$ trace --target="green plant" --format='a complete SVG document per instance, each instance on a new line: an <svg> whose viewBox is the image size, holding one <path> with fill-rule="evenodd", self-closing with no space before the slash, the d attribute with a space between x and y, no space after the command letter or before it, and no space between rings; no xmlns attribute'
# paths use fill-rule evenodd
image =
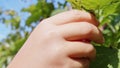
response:
<svg viewBox="0 0 120 68"><path fill-rule="evenodd" d="M105 38L105 42L104 43L100 45L101 44L92 43L95 45L97 52L97 57L95 61L94 60L90 66L90 68L120 68L120 0L66 0L71 3L72 7L75 9L84 10L89 12L95 15L95 16L98 20L100 23L100 27L99 25L100 29L102 26L103 30L104 31L102 31Z"/></svg>
<svg viewBox="0 0 120 68"><path fill-rule="evenodd" d="M18 13L15 9L11 9L3 10L1 8L5 8L3 7L1 7L1 4L0 7L0 24L2 20L3 24L4 24L11 27L12 31L11 32L5 39L1 40L0 41L0 68L7 68L8 65L12 59L16 54L18 51L22 46L28 37L30 33L34 28L41 20L51 16L52 15L57 14L55 13L61 12L61 9L64 8L66 3L65 4L59 3L59 0L57 3L58 7L55 8L54 2L56 1L52 0L50 1L52 2L47 2L47 0L36 0L37 2L36 4L32 4L29 6L25 8L21 8L23 9L19 12ZM21 13L28 13L31 15L29 16L28 16L27 20L24 20L21 15ZM7 14L7 16L3 17L1 16L4 15ZM22 25L20 24L24 24L24 26ZM12 6L11 8L13 8Z"/></svg>

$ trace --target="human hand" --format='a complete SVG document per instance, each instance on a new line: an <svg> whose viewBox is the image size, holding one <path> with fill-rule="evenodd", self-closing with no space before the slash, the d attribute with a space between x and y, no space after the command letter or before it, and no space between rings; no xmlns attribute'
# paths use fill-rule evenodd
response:
<svg viewBox="0 0 120 68"><path fill-rule="evenodd" d="M103 41L103 37L101 33L98 28L97 29L98 24L97 20L90 14L84 11L74 10L70 10L56 15L52 17L46 19L41 22L34 30L24 45L20 50L11 63L8 67L9 68L89 68L89 66L90 60L94 59L96 54L95 48L92 45L89 41L93 41L98 43L102 43Z"/></svg>

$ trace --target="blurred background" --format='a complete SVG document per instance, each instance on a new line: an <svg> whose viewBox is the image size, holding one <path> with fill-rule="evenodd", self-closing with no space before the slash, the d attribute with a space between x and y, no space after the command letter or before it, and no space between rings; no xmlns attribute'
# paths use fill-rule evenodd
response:
<svg viewBox="0 0 120 68"><path fill-rule="evenodd" d="M39 22L43 19L53 15L59 12L65 11L66 10L65 7L67 3L66 4L65 0L0 0L0 68L6 68L6 67L9 63L13 57L18 51L24 43L29 35L29 34Z"/></svg>
<svg viewBox="0 0 120 68"><path fill-rule="evenodd" d="M40 21L50 16L57 14L57 13L65 11L71 9L70 4L68 3L64 0L0 0L0 68L6 68L6 67L10 62L15 55L24 43L28 37L30 33ZM120 14L118 14L118 15L110 17L110 16L105 18L109 19L108 18L111 20L106 22L106 19L104 19L105 24L101 22L101 24L105 27L102 27L104 36L106 41L105 42L105 43L101 45L93 43L96 46L101 46L101 47L96 47L97 51L97 56L98 60L94 62L91 68L119 68L120 66L120 30ZM102 18L103 17L99 18L102 19ZM101 60L102 59L104 60Z"/></svg>

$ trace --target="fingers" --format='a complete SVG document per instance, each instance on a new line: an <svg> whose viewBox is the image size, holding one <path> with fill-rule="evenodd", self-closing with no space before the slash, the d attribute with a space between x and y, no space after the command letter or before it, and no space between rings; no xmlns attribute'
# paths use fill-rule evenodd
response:
<svg viewBox="0 0 120 68"><path fill-rule="evenodd" d="M58 30L60 34L61 35L67 40L73 41L78 40L89 40L99 43L103 43L104 41L104 39L101 32L100 31L97 27L87 22L80 22L78 23L71 23L63 25L60 26Z"/></svg>
<svg viewBox="0 0 120 68"><path fill-rule="evenodd" d="M67 11L56 15L47 19L46 22L52 23L58 25L69 23L74 22L78 22L82 21L91 23L97 26L98 26L99 23L98 22L93 15L89 13L84 11L74 10L69 10L71 11Z"/></svg>
<svg viewBox="0 0 120 68"><path fill-rule="evenodd" d="M68 56L73 58L84 59L84 58L87 59L87 58L91 60L95 58L96 54L96 50L95 49L90 43L78 42L67 42L65 47L63 49Z"/></svg>

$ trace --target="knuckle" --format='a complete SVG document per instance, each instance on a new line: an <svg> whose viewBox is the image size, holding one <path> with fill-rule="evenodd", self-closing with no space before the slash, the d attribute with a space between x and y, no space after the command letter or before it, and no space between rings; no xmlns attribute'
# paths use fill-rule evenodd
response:
<svg viewBox="0 0 120 68"><path fill-rule="evenodd" d="M71 10L70 13L73 18L80 18L81 13L80 12L79 10Z"/></svg>
<svg viewBox="0 0 120 68"><path fill-rule="evenodd" d="M99 31L97 27L95 25L88 23L83 24L85 25L88 30L89 35L90 34L93 34Z"/></svg>
<svg viewBox="0 0 120 68"><path fill-rule="evenodd" d="M50 31L49 31L45 33L45 37L50 38L54 38L59 36L59 34L56 30L52 30Z"/></svg>
<svg viewBox="0 0 120 68"><path fill-rule="evenodd" d="M99 34L99 30L98 29L95 25L88 23L86 23L86 25L88 32L89 36L91 37L96 35Z"/></svg>
<svg viewBox="0 0 120 68"><path fill-rule="evenodd" d="M87 49L87 51L89 54L93 53L91 54L96 53L96 51L93 45L91 44L90 43Z"/></svg>
<svg viewBox="0 0 120 68"><path fill-rule="evenodd" d="M89 19L90 21L91 17L91 14L85 11L75 10L71 10L70 13L72 16L78 19L84 20L88 20Z"/></svg>
<svg viewBox="0 0 120 68"><path fill-rule="evenodd" d="M80 10L79 10L73 9L75 10L71 10L72 13L80 13Z"/></svg>
<svg viewBox="0 0 120 68"><path fill-rule="evenodd" d="M56 43L59 39L59 37L58 37L56 32L52 31L47 32L43 33L41 38L46 44L55 42Z"/></svg>
<svg viewBox="0 0 120 68"><path fill-rule="evenodd" d="M91 24L87 22L84 22L80 24L84 27L82 28L86 28L85 29L86 34L91 34L93 32L94 28L95 27Z"/></svg>

